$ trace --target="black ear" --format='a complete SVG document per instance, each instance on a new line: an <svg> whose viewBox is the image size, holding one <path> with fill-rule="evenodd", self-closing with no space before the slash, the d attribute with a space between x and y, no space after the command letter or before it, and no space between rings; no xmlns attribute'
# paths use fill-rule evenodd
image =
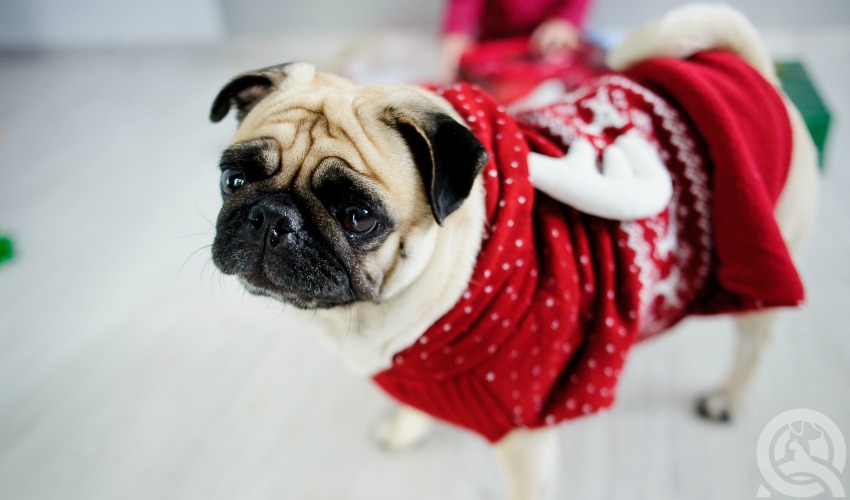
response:
<svg viewBox="0 0 850 500"><path fill-rule="evenodd" d="M437 223L441 225L447 216L456 210L470 194L474 181L488 160L486 150L478 140L467 128L445 113L432 112L416 119L402 117L398 118L397 127L407 143L425 185L432 211Z"/></svg>
<svg viewBox="0 0 850 500"><path fill-rule="evenodd" d="M257 103L279 87L286 75L286 69L291 63L282 64L244 73L237 76L221 89L213 103L210 114L211 122L219 122L227 115L232 107L237 107L237 119L241 122L244 117Z"/></svg>

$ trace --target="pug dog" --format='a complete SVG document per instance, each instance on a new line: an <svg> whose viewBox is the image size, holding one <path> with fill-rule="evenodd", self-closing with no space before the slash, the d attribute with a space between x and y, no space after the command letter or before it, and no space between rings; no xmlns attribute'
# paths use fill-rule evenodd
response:
<svg viewBox="0 0 850 500"><path fill-rule="evenodd" d="M243 73L224 86L212 104L211 120L218 123L234 108L240 126L220 160L222 204L211 254L220 272L236 276L249 292L316 312L317 333L355 372L370 376L404 406L374 431L379 442L392 449L411 447L426 436L432 416L467 428L491 440L504 472L510 499L552 499L557 475L556 423L603 409L613 402L617 376L631 344L663 330L692 312L739 312L737 358L726 383L697 403L700 415L713 420L728 420L762 353L779 307L798 303L802 288L787 255L798 252L812 220L817 176L814 148L799 114L781 94L771 64L751 25L737 12L722 6L699 5L681 8L636 32L608 56L611 68L622 71L655 61L687 80L692 65L679 72L679 62L738 72L730 80L751 80L772 106L779 136L726 148L722 141L748 141L747 131L720 137L634 81L610 75L591 92L573 96L554 107L512 116L473 86L457 86L436 91L413 86L359 86L300 62ZM784 166L773 197L764 202L770 220L755 220L773 246L736 257L745 268L766 268L786 281L750 297L718 277L717 255L727 256L728 219L714 199L735 207L736 186L720 185L726 153L751 146ZM737 299L698 309L708 295L729 298ZM764 106L749 89L742 93L757 106ZM697 242L683 247L688 230ZM638 110L622 111L631 98Z"/></svg>

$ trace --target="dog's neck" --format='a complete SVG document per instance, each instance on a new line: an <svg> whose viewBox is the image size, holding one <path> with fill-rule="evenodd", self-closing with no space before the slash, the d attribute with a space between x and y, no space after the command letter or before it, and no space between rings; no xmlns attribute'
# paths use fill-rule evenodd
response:
<svg viewBox="0 0 850 500"><path fill-rule="evenodd" d="M434 250L423 270L411 284L383 303L358 302L349 306L319 311L316 316L319 337L335 352L339 353L348 367L358 373L369 375L377 373L391 365L393 355L414 342L458 301L469 283L480 248L486 221L485 192L480 177L470 195L461 207L446 219L443 226L435 230Z"/></svg>

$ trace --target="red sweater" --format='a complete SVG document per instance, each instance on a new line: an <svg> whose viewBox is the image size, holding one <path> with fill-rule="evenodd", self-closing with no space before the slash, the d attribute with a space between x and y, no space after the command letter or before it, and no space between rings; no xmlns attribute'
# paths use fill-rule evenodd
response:
<svg viewBox="0 0 850 500"><path fill-rule="evenodd" d="M519 0L449 0L445 12L444 33L464 33L482 40L527 36L531 35L535 28L549 19L556 18L568 21L578 28L582 27L586 12L589 4L589 0L541 0L537 1Z"/></svg>
<svg viewBox="0 0 850 500"><path fill-rule="evenodd" d="M771 215L790 162L790 126L778 93L744 62L726 53L702 53L687 61L661 60L646 63L629 72L636 78L608 75L570 95L564 102L512 118L477 88L459 84L437 92L453 104L491 155L484 172L488 225L470 285L458 303L413 344L395 356L391 367L373 377L380 386L398 400L496 441L515 427L536 428L597 411L613 404L618 376L631 345L672 325L691 312L712 313L746 310L761 306L796 305L802 298L802 287ZM666 210L654 218L629 222L610 221L583 214L535 191L529 180L526 160L529 149L558 157L578 135L589 138L600 150L627 130L636 130L658 147L674 182L674 196ZM640 84L641 80L678 99L672 103ZM656 81L655 75L664 75L675 91Z"/></svg>

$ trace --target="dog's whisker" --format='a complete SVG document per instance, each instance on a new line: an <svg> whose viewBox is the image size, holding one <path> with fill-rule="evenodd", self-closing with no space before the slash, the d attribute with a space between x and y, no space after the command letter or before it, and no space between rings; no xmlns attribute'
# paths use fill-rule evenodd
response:
<svg viewBox="0 0 850 500"><path fill-rule="evenodd" d="M351 306L355 309L356 321L356 334L360 334L361 332L361 323L360 308L358 307L356 302ZM349 286L349 289L353 296L353 290L352 292Z"/></svg>
<svg viewBox="0 0 850 500"><path fill-rule="evenodd" d="M275 309L279 308L278 312L277 319L281 319L287 311L287 303L274 299L270 299L270 305L274 305Z"/></svg>
<svg viewBox="0 0 850 500"><path fill-rule="evenodd" d="M215 272L214 268L211 268L210 265L212 264L212 260L208 259L203 263L201 271L201 278L203 279L204 274L208 272Z"/></svg>
<svg viewBox="0 0 850 500"><path fill-rule="evenodd" d="M224 279L225 275L221 273L218 274L219 280L218 278L219 289L223 296L226 296L226 291L224 283Z"/></svg>
<svg viewBox="0 0 850 500"><path fill-rule="evenodd" d="M207 216L203 214L197 204L195 202L194 207L197 213L209 224L211 229L215 230L215 225Z"/></svg>
<svg viewBox="0 0 850 500"><path fill-rule="evenodd" d="M174 278L172 285L176 285L178 279L179 279L180 275L185 267L191 259L201 251L206 249L211 248L212 244L208 244L210 245L205 245L192 252L185 260L178 270Z"/></svg>
<svg viewBox="0 0 850 500"><path fill-rule="evenodd" d="M353 313L352 310L352 306L348 306L348 323L345 334L341 343L340 348L340 352L343 352L351 331L352 317Z"/></svg>
<svg viewBox="0 0 850 500"><path fill-rule="evenodd" d="M175 238L179 240L182 239L193 237L208 236L214 236L214 230L211 229L204 232L196 233L192 233L179 236Z"/></svg>

